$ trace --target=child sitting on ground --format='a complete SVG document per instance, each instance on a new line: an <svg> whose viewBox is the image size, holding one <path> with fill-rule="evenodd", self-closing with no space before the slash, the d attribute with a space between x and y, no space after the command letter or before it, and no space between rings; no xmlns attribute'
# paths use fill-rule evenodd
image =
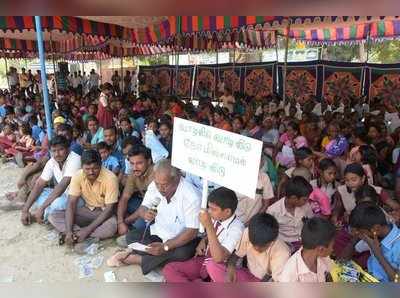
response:
<svg viewBox="0 0 400 298"><path fill-rule="evenodd" d="M24 167L24 160L34 160L33 155L35 147L35 142L31 135L31 129L29 125L25 123L19 126L19 135L17 139L17 142L13 144L11 148L5 149L5 153L10 157L14 157L16 159L17 163L20 167Z"/></svg>
<svg viewBox="0 0 400 298"><path fill-rule="evenodd" d="M309 203L314 215L316 216L328 218L331 214L331 210L329 197L321 190L318 188L314 188L310 195L309 196ZM308 169L303 167L299 167L294 170L292 174L294 178L294 176L300 176L304 178L309 182L311 177L311 173Z"/></svg>
<svg viewBox="0 0 400 298"><path fill-rule="evenodd" d="M277 279L278 282L321 282L332 281L330 273L334 264L330 257L333 250L334 239L336 230L335 226L326 219L316 217L311 219L306 219L301 232L302 248L289 258L282 271L279 275Z"/></svg>
<svg viewBox="0 0 400 298"><path fill-rule="evenodd" d="M375 205L368 203L363 203L359 205L351 212L349 221L352 228L353 234L361 239L366 243L368 247L364 247L371 251L371 255L368 260L368 272L370 273L382 282L399 282L400 258L400 229L394 224L389 224L382 209ZM356 248L359 252L364 249L357 244Z"/></svg>
<svg viewBox="0 0 400 298"><path fill-rule="evenodd" d="M371 146L367 145L363 145L358 147L358 150L354 153L353 158L354 162L359 163L361 164L367 176L368 182L371 185L375 184L374 183L374 173L377 167L377 156L376 152Z"/></svg>
<svg viewBox="0 0 400 298"><path fill-rule="evenodd" d="M267 208L267 213L273 215L277 220L279 224L279 238L289 244L292 248L292 252L297 250L300 246L300 236L303 223L302 221L304 217L310 218L314 216L314 215L308 201L309 196L313 191L312 187L306 179L300 176L296 176L289 179L285 187L285 196Z"/></svg>
<svg viewBox="0 0 400 298"><path fill-rule="evenodd" d="M332 216L332 221L337 224L340 223L340 216L346 223L349 215L356 205L356 200L354 194L359 188L363 186L368 184L367 178L364 170L360 163L354 163L348 165L345 169L344 175L345 179L345 184L338 187L337 191L334 195L335 207ZM390 198L387 192L380 187L374 186L372 185L375 189L379 196L380 204L385 205L395 211L400 209L399 203Z"/></svg>
<svg viewBox="0 0 400 298"><path fill-rule="evenodd" d="M399 210L389 211L391 212L386 212L379 204L380 199L378 194L377 194L376 190L373 186L366 184L368 185L363 185L363 186L356 190L354 194L356 202L356 206L363 203L369 203L374 205L379 206L384 213L388 222L391 223L395 224L400 221L400 214Z"/></svg>
<svg viewBox="0 0 400 298"><path fill-rule="evenodd" d="M9 148L13 146L13 145L16 141L16 136L14 132L16 131L16 125L11 123L4 125L3 129L0 134L0 152L4 152L4 150Z"/></svg>
<svg viewBox="0 0 400 298"><path fill-rule="evenodd" d="M220 272L215 272L210 278L215 282L226 282L225 272L227 271L227 275L228 282L243 282L266 281L276 281L278 275L282 270L290 256L290 249L282 240L278 239L279 229L279 225L276 219L272 216L265 213L255 215L251 220L248 227L244 232L236 250L229 259L227 268L224 267ZM247 257L247 268L240 268L236 267L238 259Z"/></svg>
<svg viewBox="0 0 400 298"><path fill-rule="evenodd" d="M276 147L280 152L276 154L276 161L281 165L288 168L295 166L295 161L294 150L299 148L308 146L307 141L304 137L300 135L299 127L297 123L291 121L287 126L286 132L282 134Z"/></svg>
<svg viewBox="0 0 400 298"><path fill-rule="evenodd" d="M109 145L104 141L97 144L96 147L102 159L102 166L113 172L114 174L118 176L120 172L120 167L118 159L115 156L111 155L112 150L110 145Z"/></svg>
<svg viewBox="0 0 400 298"><path fill-rule="evenodd" d="M285 173L282 177L277 190L278 198L280 198L284 195L283 190L284 186L288 179L292 177L293 176L293 172L296 168L303 167L309 170L312 175L314 172L314 156L312 150L307 147L302 147L294 151L294 154L296 162L296 166L292 167L285 171Z"/></svg>
<svg viewBox="0 0 400 298"><path fill-rule="evenodd" d="M166 265L163 270L163 274L167 282L185 282L199 280L205 280L210 276L212 277L214 271L218 271L234 250L241 238L244 227L238 218L234 215L237 205L237 198L235 193L227 188L221 187L211 192L208 198L208 211L202 209L199 215L199 220L204 227L207 235L201 240L196 249L196 254L194 258L184 262L172 262Z"/></svg>
<svg viewBox="0 0 400 298"><path fill-rule="evenodd" d="M336 175L337 169L336 164L330 158L325 158L319 161L318 167L319 177L311 181L310 182L314 190L318 189L324 193L329 199L330 205L333 209L333 201L332 197L337 190Z"/></svg>

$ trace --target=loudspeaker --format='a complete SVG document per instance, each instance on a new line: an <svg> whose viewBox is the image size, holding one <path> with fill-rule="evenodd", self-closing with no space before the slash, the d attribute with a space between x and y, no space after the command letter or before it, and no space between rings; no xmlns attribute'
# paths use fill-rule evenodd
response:
<svg viewBox="0 0 400 298"><path fill-rule="evenodd" d="M65 74L67 74L69 70L68 69L68 63L66 62L59 62L58 64L58 68L60 72L60 73Z"/></svg>

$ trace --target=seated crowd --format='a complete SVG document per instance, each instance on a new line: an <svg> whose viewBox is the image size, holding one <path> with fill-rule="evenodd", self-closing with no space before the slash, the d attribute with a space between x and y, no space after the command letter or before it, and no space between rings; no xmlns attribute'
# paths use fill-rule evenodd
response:
<svg viewBox="0 0 400 298"><path fill-rule="evenodd" d="M71 246L81 254L92 244L112 237L122 249L109 259L106 265L113 267L138 265L145 275L155 271L161 273L165 282L209 281L220 282L273 281L278 282L324 282L332 280L331 272L336 263L350 259L379 281L399 281L400 263L400 145L400 120L396 103L384 99L368 101L363 98L337 98L332 102L312 98L300 105L294 97L285 102L276 94L263 98L232 94L228 85L217 103L204 96L199 99L198 105L173 97L147 92L135 98L129 91L121 95L109 82L83 96L73 88L59 93L51 102L52 136L47 135L43 104L40 97L15 87L12 93L5 89L0 95L0 150L4 159L13 160L24 169L17 183L18 191L7 194L1 210L20 210L22 224L27 226L35 223L52 225L59 234L59 243ZM255 197L249 197L210 182L207 209L201 209L201 178L181 171L171 165L173 117L180 117L257 139L264 142ZM204 227L204 233L199 232L200 225ZM146 247L140 250L138 242Z"/></svg>

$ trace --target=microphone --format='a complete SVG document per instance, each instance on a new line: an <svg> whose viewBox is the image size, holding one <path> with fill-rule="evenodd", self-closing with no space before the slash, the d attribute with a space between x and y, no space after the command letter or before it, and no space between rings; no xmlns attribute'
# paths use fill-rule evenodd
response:
<svg viewBox="0 0 400 298"><path fill-rule="evenodd" d="M152 207L150 207L150 211L151 210L156 213L157 213L157 208L161 200L161 198L156 196L155 201ZM152 223L154 221L150 221L146 220L146 224L145 229L142 236L142 241L143 241L145 236L148 229Z"/></svg>

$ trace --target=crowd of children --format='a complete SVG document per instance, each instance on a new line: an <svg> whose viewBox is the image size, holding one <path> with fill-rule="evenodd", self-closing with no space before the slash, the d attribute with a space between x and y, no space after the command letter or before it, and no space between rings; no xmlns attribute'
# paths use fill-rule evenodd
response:
<svg viewBox="0 0 400 298"><path fill-rule="evenodd" d="M400 103L380 98L337 98L332 102L310 98L303 106L290 97L285 103L277 93L264 98L232 94L227 82L220 98L215 101L205 95L198 101L182 100L174 96L166 96L140 85L138 90L146 90L136 98L131 91L123 93L108 82L83 94L75 88L58 92L51 102L52 123L55 135L63 135L69 140L70 150L81 156L83 152L96 150L101 158L102 166L118 178L121 194L138 195L143 198L151 181L148 168L136 161L138 146L146 145L151 151L141 154L154 162L172 156L173 118L180 117L260 140L264 144L255 198L250 198L211 183L207 209L198 213L200 223L205 227L205 234L198 244L195 255L186 260L163 264L162 272L167 282L205 280L218 282L263 281L294 282L323 282L332 280L331 271L344 260L355 262L379 281L399 281L400 263L400 231L397 226L400 221L400 120L397 107ZM36 182L33 173L40 173L50 156L49 152L52 145L47 135L44 107L39 95L16 86L0 92L0 153L7 160L13 160L26 171L19 182L19 187ZM25 204L28 196L10 192L6 199L10 201L5 209ZM118 233L123 236L131 227L118 214ZM200 178L186 173L186 180L191 182L195 189L201 190ZM125 207L117 206L123 215L129 203L125 202ZM132 225L140 214L132 212ZM109 263L123 264L118 257ZM123 191L127 186L133 191Z"/></svg>

